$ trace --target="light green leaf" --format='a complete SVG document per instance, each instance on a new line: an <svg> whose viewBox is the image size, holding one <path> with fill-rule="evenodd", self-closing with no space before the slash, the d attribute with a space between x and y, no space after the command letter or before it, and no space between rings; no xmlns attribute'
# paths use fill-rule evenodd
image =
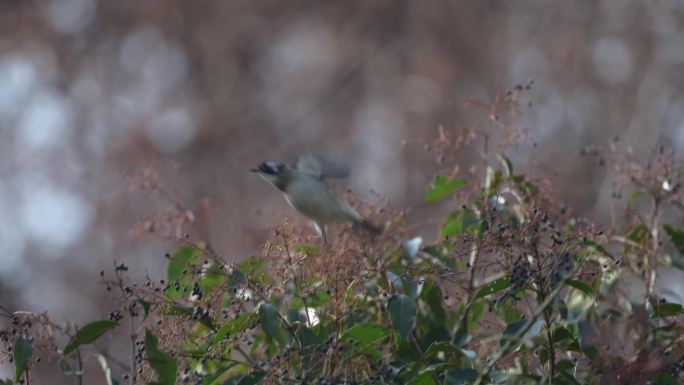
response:
<svg viewBox="0 0 684 385"><path fill-rule="evenodd" d="M447 196L457 190L465 186L465 182L461 179L457 178L449 179L443 176L438 176L432 181L428 187L428 190L425 197L425 203L431 203Z"/></svg>
<svg viewBox="0 0 684 385"><path fill-rule="evenodd" d="M450 213L445 220L440 231L440 235L443 237L450 237L455 235L468 233L472 229L477 229L477 226L480 222L478 218L472 210L458 210Z"/></svg>
<svg viewBox="0 0 684 385"><path fill-rule="evenodd" d="M569 280L565 281L566 285L570 286L580 291L589 296L595 296L593 291L591 287L585 283L581 281L577 280L573 280L569 279Z"/></svg>
<svg viewBox="0 0 684 385"><path fill-rule="evenodd" d="M375 344L385 339L390 335L390 331L386 328L378 325L364 324L356 324L341 334L340 340L352 340L359 341L367 345Z"/></svg>
<svg viewBox="0 0 684 385"><path fill-rule="evenodd" d="M255 323L258 317L256 313L242 313L237 317L232 319L225 322L220 328L215 335L213 344L214 346L220 343L227 336L232 336L249 328Z"/></svg>
<svg viewBox="0 0 684 385"><path fill-rule="evenodd" d="M145 338L145 356L150 366L156 373L158 382L163 385L174 385L176 381L177 371L177 363L175 359L158 349L156 336L146 329Z"/></svg>
<svg viewBox="0 0 684 385"><path fill-rule="evenodd" d="M167 269L167 278L169 281L178 279L183 275L183 271L189 266L187 265L198 263L201 252L199 248L192 246L184 246L172 253Z"/></svg>

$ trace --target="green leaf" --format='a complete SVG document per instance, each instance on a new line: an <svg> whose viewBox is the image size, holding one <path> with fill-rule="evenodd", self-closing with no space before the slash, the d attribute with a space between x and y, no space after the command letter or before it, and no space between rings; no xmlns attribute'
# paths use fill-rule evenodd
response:
<svg viewBox="0 0 684 385"><path fill-rule="evenodd" d="M561 326L555 329L552 335L552 339L554 343L560 342L568 338L572 338L572 333L566 328Z"/></svg>
<svg viewBox="0 0 684 385"><path fill-rule="evenodd" d="M134 304L139 304L142 306L144 314L143 320L144 320L148 317L150 308L150 303L141 299L137 296L133 296L129 301L128 306L129 310Z"/></svg>
<svg viewBox="0 0 684 385"><path fill-rule="evenodd" d="M0 380L0 385L13 385L14 383L10 380Z"/></svg>
<svg viewBox="0 0 684 385"><path fill-rule="evenodd" d="M575 365L572 361L565 359L556 363L556 369L559 371L567 371L573 369L574 369Z"/></svg>
<svg viewBox="0 0 684 385"><path fill-rule="evenodd" d="M440 231L441 237L450 237L459 234L465 234L471 229L476 229L480 221L473 211L469 210L458 210L450 213L445 220Z"/></svg>
<svg viewBox="0 0 684 385"><path fill-rule="evenodd" d="M664 225L664 228L674 246L676 247L680 254L684 254L684 231L673 227L669 225Z"/></svg>
<svg viewBox="0 0 684 385"><path fill-rule="evenodd" d="M593 291L591 287L585 283L581 281L577 280L572 280L570 279L566 281L566 285L570 286L580 291L589 296L595 296Z"/></svg>
<svg viewBox="0 0 684 385"><path fill-rule="evenodd" d="M427 282L423 287L418 298L418 312L420 320L419 322L424 324L427 326L443 326L446 319L446 313L443 306L443 295L441 290L438 286L431 282Z"/></svg>
<svg viewBox="0 0 684 385"><path fill-rule="evenodd" d="M255 313L242 313L237 317L232 319L225 322L217 332L214 337L213 345L216 345L222 341L227 336L232 336L249 328L255 323L258 317Z"/></svg>
<svg viewBox="0 0 684 385"><path fill-rule="evenodd" d="M188 266L199 262L199 257L202 251L198 248L193 246L183 246L177 250L171 255L169 263L167 267L167 279L170 281L179 279L183 276L183 272Z"/></svg>
<svg viewBox="0 0 684 385"><path fill-rule="evenodd" d="M413 328L416 318L416 307L413 300L409 296L402 294L391 299L387 306L392 324L399 335L400 341L403 341L408 335Z"/></svg>
<svg viewBox="0 0 684 385"><path fill-rule="evenodd" d="M311 345L315 345L323 343L323 340L316 335L311 329L300 323L298 323L295 332L298 341L299 340L302 346L302 347Z"/></svg>
<svg viewBox="0 0 684 385"><path fill-rule="evenodd" d="M639 225L630 231L627 235L628 239L637 243L642 243L649 238L650 232L649 234L649 229L644 225Z"/></svg>
<svg viewBox="0 0 684 385"><path fill-rule="evenodd" d="M15 342L13 350L13 357L15 364L15 381L19 381L27 368L30 361L32 357L33 351L33 346L31 341L20 336Z"/></svg>
<svg viewBox="0 0 684 385"><path fill-rule="evenodd" d="M654 313L657 318L661 318L681 315L683 311L683 305L676 303L655 303L653 306Z"/></svg>
<svg viewBox="0 0 684 385"><path fill-rule="evenodd" d="M472 301L474 301L481 298L504 290L508 288L510 284L508 277L503 277L498 279L497 279L486 284L480 287L478 291L474 297Z"/></svg>
<svg viewBox="0 0 684 385"><path fill-rule="evenodd" d="M260 323L265 334L269 340L275 337L278 331L279 327L279 317L277 309L272 305L268 303L262 303L259 307L258 312Z"/></svg>
<svg viewBox="0 0 684 385"><path fill-rule="evenodd" d="M459 348L453 343L449 341L436 341L431 344L425 352L426 357L431 357L436 355L440 352L449 353L455 353L457 356L464 357L471 359L475 359L475 353L471 351Z"/></svg>
<svg viewBox="0 0 684 385"><path fill-rule="evenodd" d="M443 176L438 176L431 182L428 188L425 198L425 203L431 203L438 200L443 198L455 191L465 186L465 182L461 179L457 178L449 179Z"/></svg>
<svg viewBox="0 0 684 385"><path fill-rule="evenodd" d="M107 385L117 385L120 383L116 379L112 377L111 369L110 368L105 357L102 355L97 355L97 359L101 366L105 376L105 378Z"/></svg>
<svg viewBox="0 0 684 385"><path fill-rule="evenodd" d="M168 285L165 294L168 299L177 299L183 294L184 290L189 284L188 275L184 273L188 268L191 265L198 263L200 258L201 252L199 248L192 246L184 246L175 251L171 256L167 268L167 273Z"/></svg>
<svg viewBox="0 0 684 385"><path fill-rule="evenodd" d="M254 385L260 383L262 379L265 375L266 373L262 371L257 371L243 377L237 384L238 385Z"/></svg>
<svg viewBox="0 0 684 385"><path fill-rule="evenodd" d="M158 349L156 336L146 329L145 338L145 356L150 366L156 373L158 382L163 385L174 385L176 381L177 371L177 363L175 359Z"/></svg>
<svg viewBox="0 0 684 385"><path fill-rule="evenodd" d="M87 324L78 330L64 349L63 353L65 356L75 350L80 346L92 343L108 331L118 326L118 322L109 320L102 320L96 321Z"/></svg>
<svg viewBox="0 0 684 385"><path fill-rule="evenodd" d="M340 340L352 340L359 341L366 345L369 345L377 343L389 337L390 331L386 328L378 325L364 324L356 324L341 334Z"/></svg>

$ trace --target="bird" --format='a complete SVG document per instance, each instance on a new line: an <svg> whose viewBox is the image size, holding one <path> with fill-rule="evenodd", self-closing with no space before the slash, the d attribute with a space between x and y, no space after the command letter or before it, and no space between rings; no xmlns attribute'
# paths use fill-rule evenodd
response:
<svg viewBox="0 0 684 385"><path fill-rule="evenodd" d="M372 234L377 234L382 230L363 216L335 193L330 188L326 182L327 178L343 178L348 176L348 171L343 167L317 155L308 153L299 157L291 167L278 160L265 160L255 168L250 170L258 175L281 191L289 205L301 214L312 221L315 229L322 239L324 244L327 244L327 225L336 222L347 221L366 230Z"/></svg>

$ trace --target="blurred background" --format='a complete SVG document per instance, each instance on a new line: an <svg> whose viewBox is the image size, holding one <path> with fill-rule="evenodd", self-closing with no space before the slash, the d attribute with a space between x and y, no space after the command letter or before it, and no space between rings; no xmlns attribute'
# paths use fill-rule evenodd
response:
<svg viewBox="0 0 684 385"><path fill-rule="evenodd" d="M492 103L497 91L534 80L534 87L525 93L525 109L517 123L529 137L509 152L519 172L541 172L550 177L561 199L578 213L605 223L611 184L593 160L578 157L581 149L592 142L603 146L619 134L619 146L645 153L662 143L684 149L684 3L677 0L640 1L620 0L559 2L442 0L429 2L386 0L342 1L212 0L191 1L3 0L0 9L0 303L14 310L49 311L55 321L106 319L103 288L98 283L100 269L111 271L115 260L131 266L130 276L161 278L170 242L129 236L131 229L148 215L173 205L169 200L149 199L130 188L132 175L151 164L165 183L176 188L178 199L189 209L206 197L202 218L195 218L216 251L236 260L253 253L284 217L296 217L276 191L247 171L266 157L292 162L300 152L312 149L345 161L353 172L347 183L362 200L375 200L372 190L387 196L395 207L408 207L420 214L426 184L439 168L433 155L423 147L438 135L438 128L455 129L486 122L486 113L462 107L468 99Z"/></svg>

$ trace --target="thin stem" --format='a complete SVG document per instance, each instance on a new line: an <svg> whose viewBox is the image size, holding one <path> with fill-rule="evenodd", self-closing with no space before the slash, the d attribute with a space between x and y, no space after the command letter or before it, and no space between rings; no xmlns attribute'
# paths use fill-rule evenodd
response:
<svg viewBox="0 0 684 385"><path fill-rule="evenodd" d="M409 337L414 348L415 348L419 355L422 362L427 366L429 366L429 363L425 354L419 344L416 337L414 332L412 330L409 335ZM441 382L435 373L432 375L434 383L436 384L440 384Z"/></svg>
<svg viewBox="0 0 684 385"><path fill-rule="evenodd" d="M131 345L130 360L130 371L129 384L134 385L136 378L136 344L137 334L135 329L134 316L134 311L132 310L132 306L129 305L129 325Z"/></svg>
<svg viewBox="0 0 684 385"><path fill-rule="evenodd" d="M76 383L77 385L81 385L82 383L82 376L83 372L82 367L83 364L80 352L80 349L76 348L77 362L77 371L75 377Z"/></svg>
<svg viewBox="0 0 684 385"><path fill-rule="evenodd" d="M555 369L556 363L555 351L554 340L553 342L550 314L548 307L544 312L544 316L547 332L547 336L549 347L549 364L550 368L549 385L555 377L556 367Z"/></svg>
<svg viewBox="0 0 684 385"><path fill-rule="evenodd" d="M292 275L292 278L296 288L301 301L302 301L306 314L307 324L309 327L313 326L311 321L310 316L309 310L301 287L297 279L296 275L294 271L294 266L289 248L288 241L286 236L285 231L280 231L284 242L284 245L288 259L289 264Z"/></svg>
<svg viewBox="0 0 684 385"><path fill-rule="evenodd" d="M536 321L546 310L563 288L567 280L578 272L583 265L583 263L578 265L574 271L563 278L555 288L551 291L526 323L514 334L492 358L482 371L480 375L473 385L480 385L489 374L496 364L522 337L533 325Z"/></svg>
<svg viewBox="0 0 684 385"><path fill-rule="evenodd" d="M659 241L659 212L660 200L658 197L654 197L654 203L651 226L652 250L651 260L649 262L648 267L650 272L647 284L646 305L648 307L650 302L649 300L654 293L655 290L657 261L658 257Z"/></svg>

